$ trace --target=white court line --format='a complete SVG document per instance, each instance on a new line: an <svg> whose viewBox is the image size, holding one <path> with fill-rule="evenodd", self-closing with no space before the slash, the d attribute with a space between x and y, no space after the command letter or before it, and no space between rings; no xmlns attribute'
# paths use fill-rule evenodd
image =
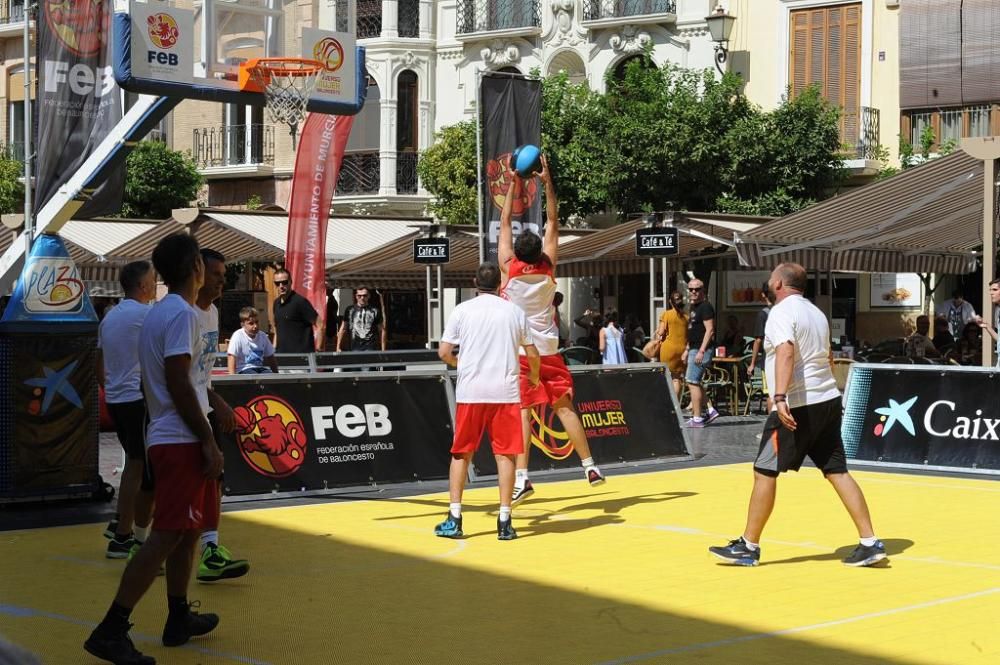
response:
<svg viewBox="0 0 1000 665"><path fill-rule="evenodd" d="M1000 586L958 596L943 598L910 605L830 621L778 630L747 635L732 638L677 647L644 653L599 663L598 665L622 665L628 663L633 663L660 657L723 647L754 641L790 635L848 624L962 601L1000 593Z"/></svg>
<svg viewBox="0 0 1000 665"><path fill-rule="evenodd" d="M732 534L717 534L694 528L672 525L607 524L602 526L607 526L619 528L640 529L708 537L727 541L732 539ZM958 561L943 559L936 557L920 557L902 554L895 554L890 556L891 559L955 567L973 568L994 571L1000 571L1000 565L975 562ZM795 542L764 538L760 541L762 545L777 545L807 549L814 551L833 552L838 548L811 542Z"/></svg>
<svg viewBox="0 0 1000 665"><path fill-rule="evenodd" d="M975 491L991 493L1000 493L1000 487L988 487L970 486L955 484L945 484L938 482L921 482L914 480L898 480L887 478L872 478L870 474L896 475L876 468L855 468L850 470L852 474L858 473L864 474L864 483L874 483L904 485L931 488ZM747 473L750 463L743 463L700 468L712 468L732 472ZM995 477L983 477L981 478L960 478L955 480L986 481L992 481L997 484ZM808 476L786 476L797 479L808 479Z"/></svg>

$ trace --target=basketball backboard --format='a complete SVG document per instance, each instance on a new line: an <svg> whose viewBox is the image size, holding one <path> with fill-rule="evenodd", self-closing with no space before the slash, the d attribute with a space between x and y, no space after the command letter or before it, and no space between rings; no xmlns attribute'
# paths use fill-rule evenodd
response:
<svg viewBox="0 0 1000 665"><path fill-rule="evenodd" d="M353 35L300 26L282 8L288 4L280 0L116 0L114 24L114 73L119 85L132 92L262 106L265 102L264 94L239 90L239 65L255 58L296 57L320 61L324 66L307 110L328 114L351 115L358 113L364 102L365 68L363 47L356 46Z"/></svg>

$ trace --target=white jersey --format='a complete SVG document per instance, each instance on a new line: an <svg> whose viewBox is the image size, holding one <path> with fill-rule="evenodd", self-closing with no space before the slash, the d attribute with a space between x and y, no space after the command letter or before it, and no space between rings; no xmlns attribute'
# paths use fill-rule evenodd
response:
<svg viewBox="0 0 1000 665"><path fill-rule="evenodd" d="M545 255L537 265L526 264L515 257L511 261L508 272L508 280L502 292L502 296L522 309L526 316L534 345L542 356L554 355L558 353L559 341L559 330L556 321L553 300L557 288L554 276L554 267Z"/></svg>
<svg viewBox="0 0 1000 665"><path fill-rule="evenodd" d="M830 362L830 329L825 314L802 296L795 294L787 297L771 308L765 328L764 346L766 353L766 372L769 386L773 391L776 374L776 348L787 342L794 344L794 361L791 384L786 388L788 407L792 408L829 401L840 396Z"/></svg>

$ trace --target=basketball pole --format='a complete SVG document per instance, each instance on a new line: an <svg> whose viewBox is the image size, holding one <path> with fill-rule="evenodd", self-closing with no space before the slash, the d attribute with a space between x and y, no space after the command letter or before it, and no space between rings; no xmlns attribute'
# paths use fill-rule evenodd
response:
<svg viewBox="0 0 1000 665"><path fill-rule="evenodd" d="M30 18L32 9L37 8L37 4L24 4L23 48L24 70L24 218L25 253L26 258L30 253L34 234L34 227L32 194L33 190L32 181L33 177L32 160L32 130L33 116L32 112L31 77Z"/></svg>

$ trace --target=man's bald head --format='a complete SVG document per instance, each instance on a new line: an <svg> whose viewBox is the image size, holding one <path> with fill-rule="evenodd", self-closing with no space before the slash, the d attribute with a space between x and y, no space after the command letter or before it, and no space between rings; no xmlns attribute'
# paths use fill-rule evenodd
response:
<svg viewBox="0 0 1000 665"><path fill-rule="evenodd" d="M808 278L807 273L803 266L796 263L782 263L777 266L772 273L772 284L775 280L780 281L784 288L797 291L804 293L806 289Z"/></svg>

